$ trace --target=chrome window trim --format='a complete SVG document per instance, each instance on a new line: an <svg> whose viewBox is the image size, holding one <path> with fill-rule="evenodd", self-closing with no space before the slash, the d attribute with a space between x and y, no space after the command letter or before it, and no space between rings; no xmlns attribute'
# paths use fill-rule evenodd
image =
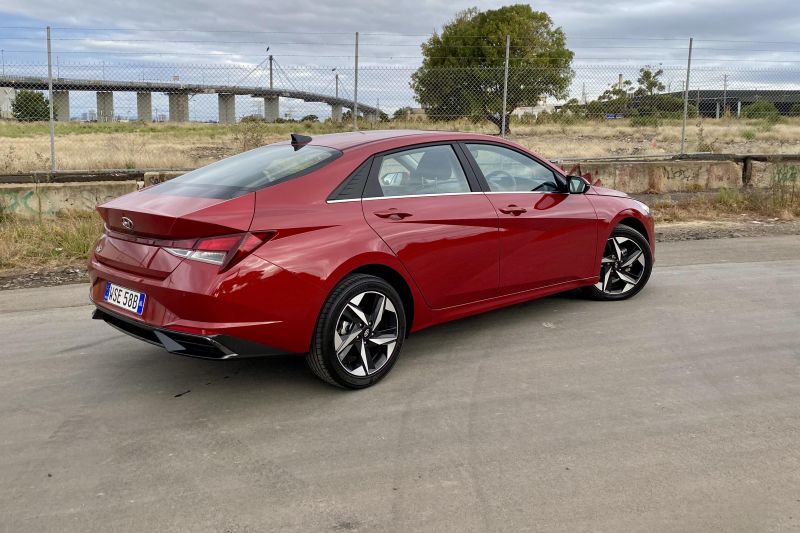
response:
<svg viewBox="0 0 800 533"><path fill-rule="evenodd" d="M341 199L333 200L326 200L327 205L328 204L339 203L354 202L358 202L362 201L362 198L358 197L360 198Z"/></svg>
<svg viewBox="0 0 800 533"><path fill-rule="evenodd" d="M560 194L569 195L570 193L562 191L487 191L483 194L489 195L512 194Z"/></svg>

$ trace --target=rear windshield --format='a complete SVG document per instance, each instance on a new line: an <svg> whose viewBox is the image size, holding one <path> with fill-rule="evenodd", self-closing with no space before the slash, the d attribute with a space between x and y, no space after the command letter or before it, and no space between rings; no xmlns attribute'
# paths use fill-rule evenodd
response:
<svg viewBox="0 0 800 533"><path fill-rule="evenodd" d="M297 150L290 145L270 145L239 154L203 167L146 190L151 193L218 198L233 198L284 181L303 175L320 168L341 155L339 151L327 147L306 145Z"/></svg>

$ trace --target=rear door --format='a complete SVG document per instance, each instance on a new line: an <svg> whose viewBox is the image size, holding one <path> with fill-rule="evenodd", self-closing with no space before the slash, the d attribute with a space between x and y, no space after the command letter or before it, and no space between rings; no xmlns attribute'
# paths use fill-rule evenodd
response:
<svg viewBox="0 0 800 533"><path fill-rule="evenodd" d="M506 294L568 282L596 275L595 255L598 223L595 211L585 195L568 193L552 169L529 155L506 146L488 143L464 143L465 151L499 216L500 234L500 292Z"/></svg>
<svg viewBox="0 0 800 533"><path fill-rule="evenodd" d="M414 147L377 156L370 173L362 204L366 220L401 260L420 289L431 308L443 308L464 304L496 296L498 290L499 268L498 218L494 208L473 177L468 177L452 144L435 144Z"/></svg>

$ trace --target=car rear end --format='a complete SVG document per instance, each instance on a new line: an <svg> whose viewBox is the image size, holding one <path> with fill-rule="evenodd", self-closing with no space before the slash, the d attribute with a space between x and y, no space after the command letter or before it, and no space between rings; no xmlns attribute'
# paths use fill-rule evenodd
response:
<svg viewBox="0 0 800 533"><path fill-rule="evenodd" d="M91 298L97 307L93 316L132 336L179 354L215 359L305 352L308 347L305 331L312 318L305 302L317 299L316 288L270 262L264 255L263 246L278 235L275 230L252 228L257 190L314 170L337 155L335 150L309 150L300 158L289 151L294 147L286 145L255 150L217 163L168 182L121 197L98 207L106 227L90 258Z"/></svg>

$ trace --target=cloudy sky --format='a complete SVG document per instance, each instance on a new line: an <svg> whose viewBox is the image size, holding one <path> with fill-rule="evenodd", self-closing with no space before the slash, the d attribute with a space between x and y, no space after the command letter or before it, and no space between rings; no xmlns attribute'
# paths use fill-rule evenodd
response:
<svg viewBox="0 0 800 533"><path fill-rule="evenodd" d="M474 5L482 9L497 8L507 1L424 0L420 1L360 0L269 2L201 0L188 2L178 0L100 1L91 6L84 0L0 0L0 46L15 58L15 52L40 48L41 36L12 26L75 28L159 30L142 32L54 30L54 48L65 56L74 51L113 52L138 59L151 53L196 54L193 62L215 53L226 59L249 61L262 54L266 43L285 65L344 63L352 53L351 32L364 32L362 54L366 63L417 64L419 42L453 16L455 12ZM749 0L607 0L547 0L535 3L534 9L547 11L557 25L563 27L578 58L584 57L591 61L638 58L656 61L684 60L686 40L691 35L697 39L697 58L785 61L800 61L800 4L795 0L763 0L756 3ZM236 30L231 33L208 33L204 30ZM653 38L680 39L669 42Z"/></svg>
<svg viewBox="0 0 800 533"><path fill-rule="evenodd" d="M53 47L62 77L134 76L138 79L156 79L167 74L159 65L186 65L184 71L171 67L169 74L193 81L245 84L265 84L266 69L258 67L268 52L276 57L276 75L281 82L333 92L333 67L340 73L342 94L347 96L353 64L353 32L361 31L361 67L407 67L385 74L363 77L372 104L382 98L389 109L409 99L407 76L420 62L419 44L457 12L471 6L489 10L510 3L501 1L427 0L412 1L380 0L273 1L220 0L126 0L100 1L91 6L84 0L0 0L0 47L5 65L24 64L44 65L43 26L53 26ZM533 4L535 9L546 11L566 32L579 74L573 88L575 92L588 91L590 98L612 82L618 71L633 79L640 65L663 65L671 89L680 89L685 67L688 36L695 37L694 65L699 69L708 68L714 88L722 81L722 72L730 73L729 82L768 87L800 85L800 3L796 0L605 0L546 0ZM735 76L735 72L766 68L773 73ZM199 64L228 68L224 70L200 69ZM292 72L297 67L316 70Z"/></svg>

